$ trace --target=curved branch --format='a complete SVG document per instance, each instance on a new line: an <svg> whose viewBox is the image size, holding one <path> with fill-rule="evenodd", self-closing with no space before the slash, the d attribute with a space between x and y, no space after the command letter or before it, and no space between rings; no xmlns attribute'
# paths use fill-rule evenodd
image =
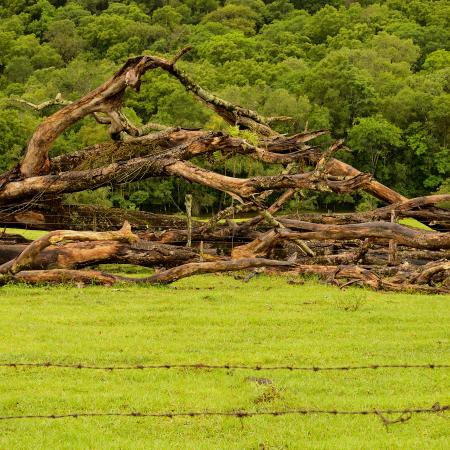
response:
<svg viewBox="0 0 450 450"><path fill-rule="evenodd" d="M248 258L246 259L237 259L225 261L204 262L196 263L190 263L169 269L163 272L157 273L149 277L141 279L137 279L134 281L155 284L167 284L195 274L200 274L221 272L245 270L245 269L263 267L288 267L293 266L293 263L282 261L259 258Z"/></svg>
<svg viewBox="0 0 450 450"><path fill-rule="evenodd" d="M293 188L308 189L331 190L339 193L350 192L366 186L370 179L370 175L364 174L356 177L339 179L335 177L324 176L322 179L318 179L317 175L312 172L293 175L261 176L245 179L234 178L212 172L183 161L175 161L165 166L165 172L173 175L177 175L194 182L198 183L245 198L251 197L260 192L276 189Z"/></svg>
<svg viewBox="0 0 450 450"><path fill-rule="evenodd" d="M110 79L94 90L78 100L71 103L44 120L36 129L28 144L26 154L20 166L20 172L23 177L29 177L48 173L50 169L50 164L48 156L48 152L56 138L70 126L87 115L100 112L106 113L113 116L111 120L111 126L114 133L119 132L120 125L116 117L122 105L123 96L127 86L139 91L141 77L147 70L166 65L170 68L170 63L159 58L146 56L140 56L128 60L122 68Z"/></svg>

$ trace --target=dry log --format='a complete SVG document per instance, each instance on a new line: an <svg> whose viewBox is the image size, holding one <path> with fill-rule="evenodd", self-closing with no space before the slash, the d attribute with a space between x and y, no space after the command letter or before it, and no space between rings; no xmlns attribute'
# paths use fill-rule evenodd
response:
<svg viewBox="0 0 450 450"><path fill-rule="evenodd" d="M289 262L255 258L251 259L221 261L209 262L189 263L161 272L159 272L149 277L137 278L132 278L119 276L99 271L88 270L74 270L62 269L44 270L22 271L14 275L14 280L31 284L48 283L55 283L59 284L64 283L73 282L85 284L93 284L97 283L107 285L111 285L116 283L159 284L168 284L185 277L191 276L195 274L237 271L261 267L289 267L293 265ZM0 279L0 283L5 280Z"/></svg>
<svg viewBox="0 0 450 450"><path fill-rule="evenodd" d="M189 262L199 261L199 253L189 248L164 244L157 242L141 241L131 244L114 241L96 242L84 242L68 243L63 246L49 246L37 255L28 267L34 270L57 268L66 269L73 269L100 264L130 264L148 267L153 267L157 266L170 267ZM0 265L16 258L28 246L24 244L13 245L0 245Z"/></svg>
<svg viewBox="0 0 450 450"><path fill-rule="evenodd" d="M333 282L337 279L344 279L357 280L363 284L375 289L380 289L383 285L381 278L376 275L369 270L356 265L329 266L327 265L311 265L296 265L293 269L289 270L288 274L314 274L326 278L328 282Z"/></svg>
<svg viewBox="0 0 450 450"><path fill-rule="evenodd" d="M416 275L412 276L410 281L419 284L425 284L430 282L435 275L442 272L446 272L446 278L450 277L450 261L446 260L441 261L437 261L431 262L422 268Z"/></svg>
<svg viewBox="0 0 450 450"><path fill-rule="evenodd" d="M280 239L278 229L273 229L262 235L263 236L258 237L249 243L234 248L232 252L232 258L236 259L243 258L252 258L260 256L266 256L271 249L277 244Z"/></svg>
<svg viewBox="0 0 450 450"><path fill-rule="evenodd" d="M142 282L149 282L153 284L157 283L164 284L171 283L182 278L197 274L212 273L243 270L261 267L291 267L293 264L289 262L259 258L245 258L241 259L236 259L225 261L190 263L170 269L166 271L157 273L150 277L142 279Z"/></svg>
<svg viewBox="0 0 450 450"><path fill-rule="evenodd" d="M328 225L297 221L289 219L281 219L281 223L290 228L275 228L259 236L249 243L234 248L232 254L233 258L246 258L267 255L269 251L283 239L294 240L349 240L358 239L365 240L369 238L377 240L389 240L393 239L401 245L415 248L433 250L450 249L450 233L443 233L414 229L394 223L384 222L372 222L359 224L341 225ZM291 231L296 229L302 231Z"/></svg>
<svg viewBox="0 0 450 450"><path fill-rule="evenodd" d="M325 279L327 282L336 284L340 287L343 288L356 283L376 290L405 291L428 293L442 293L446 294L450 292L450 289L444 286L440 287L435 287L418 284L404 280L400 282L393 279L383 279L367 268L354 265L331 266L315 265L298 265L283 274L287 275L310 274L317 275ZM344 279L343 284L337 282L338 279ZM269 272L276 273L272 268Z"/></svg>
<svg viewBox="0 0 450 450"><path fill-rule="evenodd" d="M281 222L290 229L303 231L278 230L279 238L290 239L322 240L327 239L339 240L372 238L385 240L394 239L401 245L421 249L437 250L450 248L450 232L444 233L415 229L405 226L388 222L373 222L345 225L333 225L317 224L287 219L280 219ZM268 235L271 239L273 235Z"/></svg>
<svg viewBox="0 0 450 450"><path fill-rule="evenodd" d="M54 269L52 270L40 270L22 271L14 275L13 280L29 284L60 284L75 283L83 285L98 284L109 286L117 283L117 279L114 275L94 270L80 270L58 269ZM0 278L0 285L7 280Z"/></svg>
<svg viewBox="0 0 450 450"><path fill-rule="evenodd" d="M132 243L137 241L137 237L131 232L131 228L128 223L124 223L123 227L119 231L99 232L95 232L57 231L51 232L36 240L31 243L16 257L0 266L0 274L5 275L14 275L32 265L39 254L46 248L59 243L71 241L101 241L116 240L120 242L125 242Z"/></svg>

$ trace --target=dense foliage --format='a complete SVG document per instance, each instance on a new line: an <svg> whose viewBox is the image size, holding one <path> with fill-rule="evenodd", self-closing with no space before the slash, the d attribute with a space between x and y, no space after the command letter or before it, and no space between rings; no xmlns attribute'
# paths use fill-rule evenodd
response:
<svg viewBox="0 0 450 450"><path fill-rule="evenodd" d="M64 98L76 99L106 79L130 56L147 53L169 55L189 44L195 48L179 64L201 84L228 100L253 108L266 115L290 115L294 120L280 125L279 130L288 133L317 128L331 128L334 137L345 137L353 152L339 155L358 168L372 173L381 181L410 197L436 192L450 193L450 97L449 86L450 64L450 2L446 0L327 1L289 0L149 0L133 1L83 0L2 0L0 11L0 172L17 163L34 128L41 119L37 113L13 103L16 97L39 103L61 93ZM210 129L227 129L226 125L198 102L164 72L151 71L146 76L140 94L128 94L126 113L132 120ZM74 196L70 200L152 210L176 210L183 207L185 192L193 191L196 213L214 210L230 201L225 195L177 179L139 181L120 190L107 188ZM102 126L87 117L57 140L51 154L68 152L108 138ZM223 170L238 176L267 170L259 164L234 159L221 164ZM341 199L341 206L363 208L374 201L370 197L348 197ZM310 205L316 202L329 207L332 196L307 197Z"/></svg>

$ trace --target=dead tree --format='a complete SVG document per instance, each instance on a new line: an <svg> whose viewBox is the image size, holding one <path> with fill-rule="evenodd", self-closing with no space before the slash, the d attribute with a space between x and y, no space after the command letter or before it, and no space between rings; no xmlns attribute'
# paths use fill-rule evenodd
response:
<svg viewBox="0 0 450 450"><path fill-rule="evenodd" d="M450 246L449 232L418 231L389 221L393 210L397 218L414 217L440 230L449 229L450 211L435 206L450 196L430 196L410 200L353 167L335 158L335 152L344 146L340 139L324 150L311 144L314 139L328 133L326 129L287 136L278 134L270 125L279 118L264 117L254 111L230 103L205 90L175 64L189 49L184 49L171 60L153 56L132 57L111 79L75 102L67 102L59 96L38 106L22 100L15 102L41 111L50 104L63 107L42 121L33 134L20 164L0 176L0 222L49 230L66 228L67 218L76 215L79 224L76 231L52 231L43 238L31 243L14 242L5 235L0 240L0 281L53 282L75 281L108 284L119 282L167 283L192 274L259 268L280 272L320 274L335 283L340 277L345 285L358 282L378 289L419 289L423 291L446 292L450 287L447 257ZM88 206L64 205L60 200L63 194L153 177L175 176L227 193L237 201L234 205L220 212L205 224L194 221L190 235L195 248L186 248L187 231L184 220L175 217ZM165 127L151 124L138 128L121 111L127 87L139 91L142 75L156 69L164 70L176 79L199 100L231 125L253 131L258 137L258 144L220 132ZM304 189L351 193L361 189L389 205L367 213L332 215L317 214L298 217L274 217L293 193ZM107 127L112 140L73 153L51 158L51 149L54 142L66 129L81 119L89 115ZM284 167L278 175L235 178L202 167L192 162L193 158L205 156L220 152L225 159L241 155L266 163ZM161 269L150 277L135 280L93 270L79 270L106 262L136 264ZM398 245L398 252L411 267L393 264L386 251L389 242ZM238 212L255 211L255 216L243 223L228 220ZM274 203L267 205L268 196L277 191L283 191ZM114 232L125 221L131 223L138 234L133 234L128 224ZM206 240L207 244L200 251L195 244ZM220 248L223 243L232 242L231 248Z"/></svg>

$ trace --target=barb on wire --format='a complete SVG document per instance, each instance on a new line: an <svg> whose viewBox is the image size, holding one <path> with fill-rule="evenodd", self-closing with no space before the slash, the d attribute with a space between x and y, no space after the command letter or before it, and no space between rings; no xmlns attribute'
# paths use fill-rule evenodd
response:
<svg viewBox="0 0 450 450"><path fill-rule="evenodd" d="M268 366L258 365L228 364L181 363L169 364L157 364L147 365L143 364L129 365L104 365L106 366L83 364L79 363L75 364L52 362L0 362L0 367L11 368L54 368L77 369L102 370L112 371L117 370L132 370L155 369L206 369L210 370L219 369L253 370L255 371L270 370L309 371L315 372L322 371L339 371L362 370L391 369L439 369L450 368L450 364L436 364L432 363L422 364L381 364L359 365L333 366L310 366L278 365Z"/></svg>
<svg viewBox="0 0 450 450"><path fill-rule="evenodd" d="M396 423L403 423L410 419L413 414L422 414L427 413L434 414L446 412L450 409L450 405L441 405L437 402L430 408L387 409L383 410L378 409L356 410L320 409L312 409L306 408L266 411L248 411L244 410L224 411L191 411L149 412L134 411L122 412L113 411L109 412L79 412L29 415L18 415L0 416L0 420L41 419L55 419L76 418L89 417L87 418L102 417L144 417L165 418L188 417L192 418L204 416L215 416L245 418L257 416L275 416L298 415L343 415L347 416L368 415L374 415L378 416L386 427ZM385 417L390 414L401 415L395 419L389 419Z"/></svg>
<svg viewBox="0 0 450 450"><path fill-rule="evenodd" d="M380 411L376 411L375 413L379 418L383 424L386 428L387 430L390 425L398 423L403 423L408 421L411 419L413 414L409 411L401 413L397 418L391 419L387 418L384 414L384 413Z"/></svg>

